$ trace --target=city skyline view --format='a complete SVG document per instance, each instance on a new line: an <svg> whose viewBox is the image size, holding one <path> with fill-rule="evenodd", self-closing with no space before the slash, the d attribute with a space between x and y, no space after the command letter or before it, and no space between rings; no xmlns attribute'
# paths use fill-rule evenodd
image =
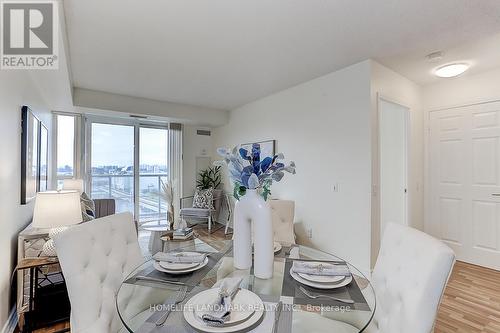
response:
<svg viewBox="0 0 500 333"><path fill-rule="evenodd" d="M137 207L140 221L165 218L168 207L161 194L161 183L168 179L168 130L160 128L139 127L139 180L137 192L139 196L137 202L134 193L135 182L134 161L135 151L134 142L135 126L98 123L91 123L91 146L90 156L91 170L91 185L89 191L90 196L94 199L104 199L111 198L115 200L117 212L128 211L134 213ZM66 138L57 142L57 174L62 177L74 177L74 159L75 117L60 115L58 119L58 138Z"/></svg>
<svg viewBox="0 0 500 333"><path fill-rule="evenodd" d="M92 129L91 146L92 144L91 168L93 172L100 173L104 170L126 173L133 172L134 158L134 127L125 125L117 125L98 123L92 123ZM139 155L140 173L166 173L168 170L168 131L164 129L141 127L139 134ZM72 175L74 166L74 148L73 144L75 127L74 122L74 117L70 116L58 116L58 137L70 138L71 140L58 141L57 162L58 175Z"/></svg>

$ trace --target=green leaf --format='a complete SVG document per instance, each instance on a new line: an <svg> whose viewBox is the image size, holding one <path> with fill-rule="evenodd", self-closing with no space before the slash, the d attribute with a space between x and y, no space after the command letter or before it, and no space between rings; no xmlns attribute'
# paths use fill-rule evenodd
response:
<svg viewBox="0 0 500 333"><path fill-rule="evenodd" d="M244 196L246 193L246 188L245 186L241 186L240 184L238 192L239 196Z"/></svg>
<svg viewBox="0 0 500 333"><path fill-rule="evenodd" d="M239 188L239 184L237 183L235 183L233 191L233 195L238 201L239 199L239 194L238 196Z"/></svg>

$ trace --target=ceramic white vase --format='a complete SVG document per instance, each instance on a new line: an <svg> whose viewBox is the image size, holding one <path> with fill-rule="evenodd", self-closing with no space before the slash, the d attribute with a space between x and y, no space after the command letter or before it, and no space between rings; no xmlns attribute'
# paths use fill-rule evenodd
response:
<svg viewBox="0 0 500 333"><path fill-rule="evenodd" d="M273 264L274 260L273 241L273 232L270 206L256 191L247 189L246 194L236 203L234 213L234 235L233 239L234 245L233 249L234 255L234 267L238 269L249 269L252 265L252 223L254 234L254 275L259 278L264 279L270 279L273 275Z"/></svg>

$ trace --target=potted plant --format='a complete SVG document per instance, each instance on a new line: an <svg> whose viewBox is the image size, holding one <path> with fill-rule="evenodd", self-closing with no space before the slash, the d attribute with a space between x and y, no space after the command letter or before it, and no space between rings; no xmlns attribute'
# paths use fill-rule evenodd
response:
<svg viewBox="0 0 500 333"><path fill-rule="evenodd" d="M221 176L220 174L221 166L214 166L202 171L198 174L197 186L198 188L203 190L211 188L215 190L216 189L218 189L221 184Z"/></svg>

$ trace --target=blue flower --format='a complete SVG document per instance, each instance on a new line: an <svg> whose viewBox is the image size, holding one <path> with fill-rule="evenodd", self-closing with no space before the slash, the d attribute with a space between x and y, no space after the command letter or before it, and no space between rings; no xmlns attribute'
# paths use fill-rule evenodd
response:
<svg viewBox="0 0 500 333"><path fill-rule="evenodd" d="M245 160L246 160L250 161L251 159L250 155L249 157L248 155L248 151L246 149L242 148L240 148L239 151L240 156Z"/></svg>
<svg viewBox="0 0 500 333"><path fill-rule="evenodd" d="M239 199L238 193L243 193L240 188L253 189L261 188L265 200L270 193L270 187L274 181L279 182L284 176L284 171L295 175L295 164L293 161L288 165L282 162L277 162L284 159L284 155L280 153L272 157L266 157L261 161L261 149L259 144L253 144L250 152L246 149L239 147L235 147L230 151L224 148L217 149L217 152L224 158L224 162L228 165L228 170L235 187L234 191L236 199Z"/></svg>
<svg viewBox="0 0 500 333"><path fill-rule="evenodd" d="M260 164L260 168L262 173L264 173L268 170L271 165L273 161L274 160L270 157L266 157Z"/></svg>

